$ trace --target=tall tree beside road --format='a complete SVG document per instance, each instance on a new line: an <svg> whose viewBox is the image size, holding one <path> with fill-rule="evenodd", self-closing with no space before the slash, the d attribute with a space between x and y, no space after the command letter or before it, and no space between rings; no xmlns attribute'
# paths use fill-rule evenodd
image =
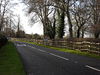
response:
<svg viewBox="0 0 100 75"><path fill-rule="evenodd" d="M91 28L92 32L93 33L95 38L99 38L100 32L100 0L91 0L91 4L92 10L91 9L92 13L92 21L91 19L92 27L91 25L92 29Z"/></svg>
<svg viewBox="0 0 100 75"><path fill-rule="evenodd" d="M9 7L10 1L11 0L0 0L0 31L1 31L4 25L3 26L5 19L5 15L8 13L9 9L10 5Z"/></svg>
<svg viewBox="0 0 100 75"><path fill-rule="evenodd" d="M15 22L14 24L15 21L12 9L13 9L13 7L17 4L12 2L14 1L12 0L0 0L0 33L4 33L6 36L11 37L15 37L15 33L16 27Z"/></svg>
<svg viewBox="0 0 100 75"><path fill-rule="evenodd" d="M38 16L39 20L42 22L43 25L43 31L44 31L44 38L49 37L50 39L54 39L55 36L55 19L54 20L50 20L51 16L49 15L54 14L52 17L54 18L55 15L55 10L54 7L46 6L46 5L50 4L50 1L47 0L33 0L34 1L30 0L27 2L27 0L24 1L29 5L29 13L33 13L33 16L35 15L35 16ZM53 9L54 9L54 10ZM53 12L54 11L54 12ZM33 18L33 17L32 17ZM52 21L52 22L51 22Z"/></svg>
<svg viewBox="0 0 100 75"><path fill-rule="evenodd" d="M51 1L55 4L51 5L59 9L63 12L65 12L66 17L67 15L67 20L69 28L69 37L72 38L73 38L73 26L71 17L72 17L70 13L70 9L73 3L71 2L74 0L53 0ZM62 34L63 34L63 33L62 32Z"/></svg>
<svg viewBox="0 0 100 75"><path fill-rule="evenodd" d="M16 37L19 38L24 38L25 37L25 33L21 28L21 21L20 16L16 16L18 17L17 28Z"/></svg>
<svg viewBox="0 0 100 75"><path fill-rule="evenodd" d="M62 8L63 8L63 10L59 8L55 8L57 9L57 16L56 20L57 18L57 23L55 24L57 24L56 28L57 26L56 31L57 29L57 37L61 39L61 37L62 39L65 33L65 10L64 12L65 8L64 5L58 0L59 1L55 1L56 6L58 6Z"/></svg>
<svg viewBox="0 0 100 75"><path fill-rule="evenodd" d="M84 34L83 34L85 31L82 31L86 29L86 25L88 29L88 21L90 20L91 17L91 10L89 9L90 8L90 3L87 1L86 0L82 0L82 1L81 0L78 0L76 1L76 0L74 0L74 2L73 2L73 6L72 6L72 14L74 18L74 20L73 20L75 24L74 25L78 28L76 28L76 32L77 34L76 35L77 35L77 38L80 38L81 37L81 33L82 33L82 38ZM74 20L75 20L75 21Z"/></svg>
<svg viewBox="0 0 100 75"><path fill-rule="evenodd" d="M58 38L63 38L65 31L64 33L65 25L65 12L58 9L57 11L58 15L57 30L57 34Z"/></svg>

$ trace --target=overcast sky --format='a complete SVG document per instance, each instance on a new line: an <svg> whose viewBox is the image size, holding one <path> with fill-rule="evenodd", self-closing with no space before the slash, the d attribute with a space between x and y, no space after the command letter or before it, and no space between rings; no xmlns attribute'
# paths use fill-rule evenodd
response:
<svg viewBox="0 0 100 75"><path fill-rule="evenodd" d="M14 0L15 3L19 3L14 7L13 11L14 9L14 14L16 15L20 15L21 20L21 24L22 26L24 31L28 34L33 34L38 33L39 34L43 34L43 28L41 24L39 23L34 24L30 25L29 22L29 21L28 17L29 19L28 14L26 17L26 11L25 13L26 5L23 3L21 3L21 0Z"/></svg>

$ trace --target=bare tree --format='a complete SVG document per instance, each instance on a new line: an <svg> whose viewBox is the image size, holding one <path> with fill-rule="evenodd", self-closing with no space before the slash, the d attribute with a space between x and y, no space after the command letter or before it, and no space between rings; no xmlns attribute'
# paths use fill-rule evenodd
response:
<svg viewBox="0 0 100 75"><path fill-rule="evenodd" d="M2 31L4 29L5 25L5 21L7 21L7 18L9 20L11 16L9 14L13 12L11 10L12 6L16 5L12 3L11 4L11 0L0 0L0 31Z"/></svg>
<svg viewBox="0 0 100 75"><path fill-rule="evenodd" d="M5 15L7 11L7 7L9 3L9 0L1 0L0 5L0 32L3 26L4 20Z"/></svg>
<svg viewBox="0 0 100 75"><path fill-rule="evenodd" d="M55 22L55 19L51 20L51 16L49 15L53 14L52 18L53 17L54 19L55 15L55 8L50 6L46 6L51 3L50 2L49 0L33 0L35 1L31 0L33 1L29 0L28 3L27 0L26 1L28 5L29 5L29 13L33 14L32 13L34 14L32 15L38 16L39 20L42 22L43 26L44 34L44 39L46 37L50 37L48 38L53 39L55 36L55 29L54 31L55 27L55 23L54 25ZM52 21L52 22L51 23L51 21Z"/></svg>
<svg viewBox="0 0 100 75"><path fill-rule="evenodd" d="M91 28L93 35L94 33L95 38L99 38L100 32L100 0L91 0L91 4L92 10L91 9L92 13L92 18L91 20L92 26L91 25L92 30Z"/></svg>
<svg viewBox="0 0 100 75"><path fill-rule="evenodd" d="M86 25L88 29L88 24L87 26L89 19L90 21L91 15L90 5L89 2L85 1L87 0L81 0L83 1L79 0L75 1L77 0L75 0L74 4L72 8L72 14L75 22L74 23L76 24L73 24L77 26L77 38L80 38L81 32L82 31L82 37L84 32L83 30L87 29L86 28Z"/></svg>
<svg viewBox="0 0 100 75"><path fill-rule="evenodd" d="M67 17L68 26L69 28L69 32L70 38L73 38L74 31L77 31L74 33L78 36L75 37L79 38L81 37L83 38L85 33L88 29L90 26L91 25L100 25L100 11L98 11L99 6L97 6L97 2L98 4L100 1L98 0L25 0L28 5L29 9L29 13L34 14L32 15L39 16L36 18L40 18L39 19L42 23L43 24L44 36L49 37L52 39L56 35L55 32L55 31L57 27L56 24L57 26L57 17L56 19L57 14L57 10L58 10L62 11L58 13L60 13L60 18L61 16L61 12L63 15L62 14L63 19L62 22L63 22L60 26L61 28L63 28L58 30L61 31L62 37L64 35L64 31L62 31L65 27L64 28L64 18ZM96 31L93 33L97 35ZM59 23L61 21L60 19ZM73 29L76 28L76 30ZM52 17L52 21L51 19ZM61 26L62 24L63 26ZM61 32L57 32L59 33ZM98 34L99 36L99 33Z"/></svg>

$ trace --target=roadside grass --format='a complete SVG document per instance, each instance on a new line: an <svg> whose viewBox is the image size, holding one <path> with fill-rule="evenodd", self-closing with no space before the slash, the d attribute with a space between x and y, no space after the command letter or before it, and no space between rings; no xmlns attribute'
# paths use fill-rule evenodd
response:
<svg viewBox="0 0 100 75"><path fill-rule="evenodd" d="M48 46L42 44L38 44L33 42L24 41L20 40L16 40L19 41L24 42L36 45L48 48L50 48L54 50L63 51L61 52L66 52L79 55L90 57L100 59L100 56L92 53L87 52L83 52L79 50L73 50L64 48L60 48L56 47Z"/></svg>
<svg viewBox="0 0 100 75"><path fill-rule="evenodd" d="M19 56L17 52L16 48L12 42L8 42L7 45L6 45L0 49L0 75L25 75L24 68L23 69L23 64L22 64Z"/></svg>

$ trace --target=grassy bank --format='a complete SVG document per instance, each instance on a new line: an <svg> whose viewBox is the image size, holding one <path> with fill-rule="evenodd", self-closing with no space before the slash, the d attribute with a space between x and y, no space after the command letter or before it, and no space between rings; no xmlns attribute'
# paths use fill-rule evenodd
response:
<svg viewBox="0 0 100 75"><path fill-rule="evenodd" d="M28 43L33 44L40 46L47 47L45 48L50 48L56 50L63 51L61 52L66 52L79 55L85 56L89 57L96 58L100 59L100 56L98 55L87 52L82 52L78 50L73 50L62 48L53 47L40 44L34 43L35 42L30 42L26 41L18 40L19 41Z"/></svg>
<svg viewBox="0 0 100 75"><path fill-rule="evenodd" d="M0 49L0 75L25 75L24 68L23 70L23 65L22 64L19 56L14 45L12 44L14 43L8 42L7 45L6 45Z"/></svg>

